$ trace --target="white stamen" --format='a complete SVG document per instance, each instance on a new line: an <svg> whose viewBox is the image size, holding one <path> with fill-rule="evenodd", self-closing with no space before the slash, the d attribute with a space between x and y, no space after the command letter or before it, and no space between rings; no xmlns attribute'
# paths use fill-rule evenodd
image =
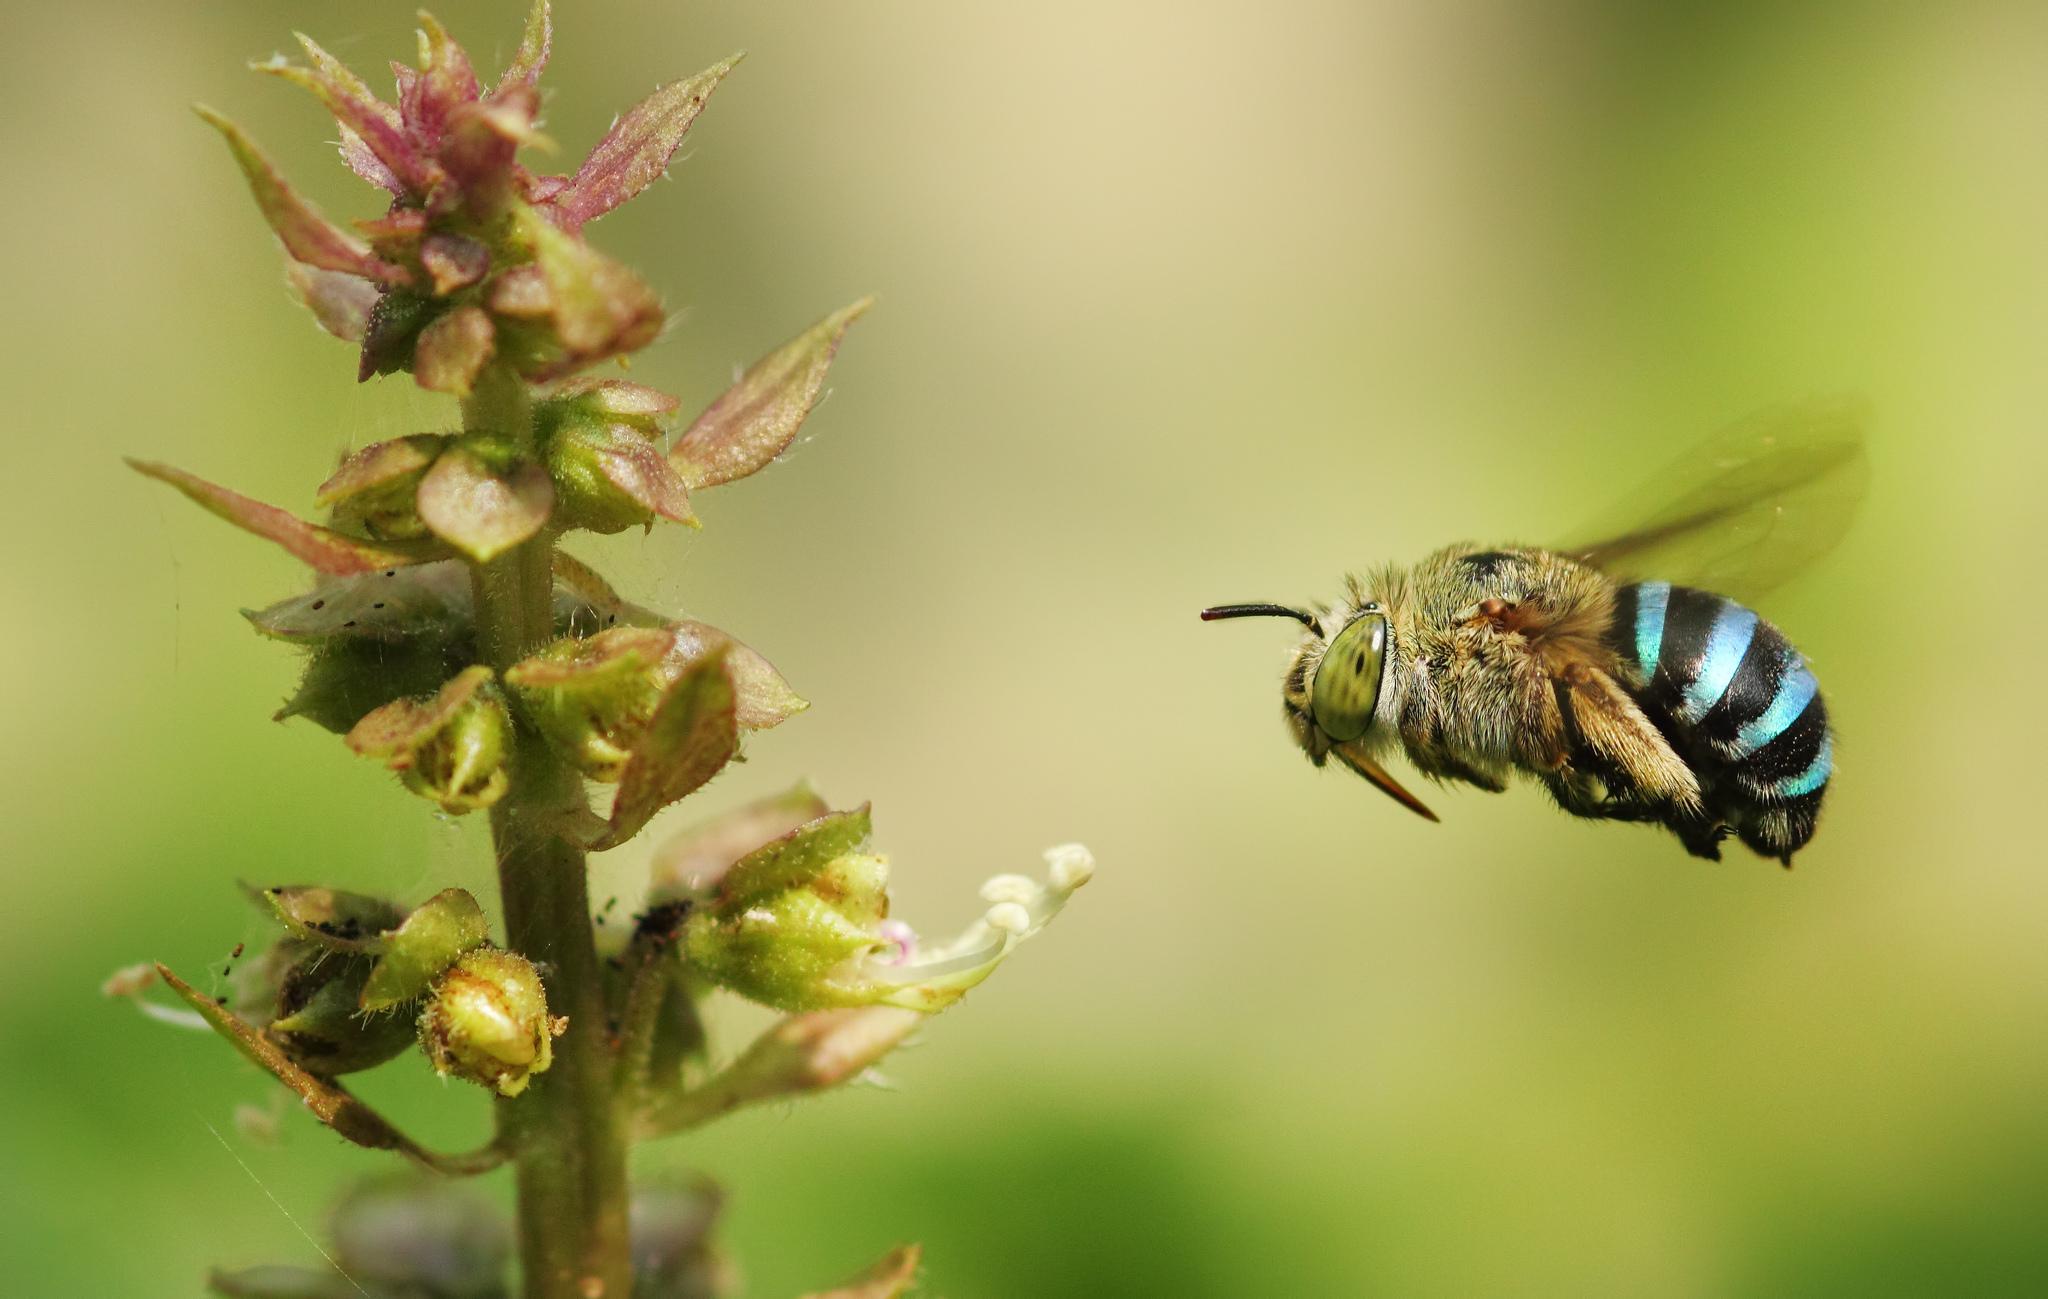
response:
<svg viewBox="0 0 2048 1299"><path fill-rule="evenodd" d="M1095 859L1085 845L1076 842L1056 846L1045 850L1044 857L1048 864L1050 878L1055 888L1069 892L1079 888L1091 879L1095 870Z"/></svg>
<svg viewBox="0 0 2048 1299"><path fill-rule="evenodd" d="M1026 876L1012 873L993 876L980 887L980 898L991 903L1009 902L1027 905L1035 901L1043 890L1040 884Z"/></svg>
<svg viewBox="0 0 2048 1299"><path fill-rule="evenodd" d="M1019 903L1006 901L991 907L985 917L985 922L992 928L1011 935L1021 935L1032 926L1032 918L1028 909Z"/></svg>

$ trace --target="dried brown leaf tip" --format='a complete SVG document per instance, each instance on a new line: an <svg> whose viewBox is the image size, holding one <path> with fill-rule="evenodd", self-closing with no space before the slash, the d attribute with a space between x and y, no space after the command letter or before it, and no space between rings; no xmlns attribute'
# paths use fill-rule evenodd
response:
<svg viewBox="0 0 2048 1299"><path fill-rule="evenodd" d="M529 381L558 378L644 346L658 335L665 317L657 296L635 273L583 243L581 227L636 195L663 174L712 91L738 61L738 55L656 91L622 115L572 176L536 176L517 161L520 148L537 143L538 81L553 45L549 7L541 0L530 11L520 45L496 85L485 85L464 48L429 13L420 15L418 66L395 65L395 95L388 101L310 37L299 36L304 62L275 57L255 67L309 90L337 119L346 165L390 196L390 209L349 229L330 221L289 187L241 130L207 108L199 112L222 133L291 265L293 286L326 329L362 345L359 377L410 371L427 389L465 395L484 366L501 357Z"/></svg>

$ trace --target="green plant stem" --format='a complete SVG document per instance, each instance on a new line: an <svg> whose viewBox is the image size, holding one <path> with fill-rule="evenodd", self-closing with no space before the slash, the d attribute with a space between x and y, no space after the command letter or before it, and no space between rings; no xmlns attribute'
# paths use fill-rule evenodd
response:
<svg viewBox="0 0 2048 1299"><path fill-rule="evenodd" d="M515 1156L521 1253L527 1299L625 1299L631 1292L626 1139L615 1102L605 999L590 914L584 852L560 832L572 814L587 807L581 780L530 727L518 726L512 787L492 810L491 820L508 944L541 966L552 1012L570 1020L554 1049L554 1065L519 1096L497 1101L500 1140ZM490 664L500 671L552 639L552 535L544 533L471 571L480 646ZM463 407L465 430L495 432L525 443L531 439L530 400L521 382L507 371L486 372Z"/></svg>

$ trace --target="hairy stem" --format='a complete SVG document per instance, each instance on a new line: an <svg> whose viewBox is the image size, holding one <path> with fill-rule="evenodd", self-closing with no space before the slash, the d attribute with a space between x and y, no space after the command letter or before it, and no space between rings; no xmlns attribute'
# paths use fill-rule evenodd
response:
<svg viewBox="0 0 2048 1299"><path fill-rule="evenodd" d="M561 827L586 804L582 782L528 725L520 724L513 759L514 785L492 810L491 820L508 942L543 970L552 1014L568 1015L568 1029L555 1045L554 1065L519 1096L497 1101L500 1142L515 1153L522 1262L527 1299L625 1299L631 1292L625 1133L615 1106L604 993L590 918L584 852L562 836ZM492 666L501 670L552 638L552 534L544 533L486 564L472 566L472 583L481 648ZM492 431L525 442L531 438L530 398L515 375L492 369L462 406L466 431Z"/></svg>

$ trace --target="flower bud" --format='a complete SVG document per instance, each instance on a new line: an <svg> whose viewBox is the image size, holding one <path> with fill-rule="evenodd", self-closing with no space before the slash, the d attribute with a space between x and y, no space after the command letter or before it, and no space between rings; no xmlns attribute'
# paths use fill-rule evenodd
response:
<svg viewBox="0 0 2048 1299"><path fill-rule="evenodd" d="M460 814L495 804L510 784L504 764L512 729L511 717L487 666L476 665L456 676L429 700L399 699L364 716L345 737L350 747L367 756L383 758L407 788L437 802L447 813Z"/></svg>
<svg viewBox="0 0 2048 1299"><path fill-rule="evenodd" d="M552 1063L552 1038L566 1028L567 1018L550 1019L543 985L535 967L523 955L485 947L465 954L436 983L418 1023L419 1040L437 1072L479 1083L509 1097L524 1092L533 1075L546 1071Z"/></svg>
<svg viewBox="0 0 2048 1299"><path fill-rule="evenodd" d="M566 637L506 670L505 681L518 695L529 717L555 748L590 779L618 783L665 695L690 673L716 657L722 661L732 683L734 720L745 731L771 728L808 706L765 657L713 627L685 620L662 627L616 626L587 637Z"/></svg>
<svg viewBox="0 0 2048 1299"><path fill-rule="evenodd" d="M606 534L637 526L649 526L657 516L697 526L683 480L652 438L660 432L660 421L676 409L678 399L651 388L616 380L574 380L534 407L534 423L557 494L557 522Z"/></svg>
<svg viewBox="0 0 2048 1299"><path fill-rule="evenodd" d="M507 670L505 680L520 696L532 721L555 748L592 779L615 783L620 779L633 748L658 705L664 683L660 670L673 638L666 632L652 628L618 627L588 637L562 639Z"/></svg>
<svg viewBox="0 0 2048 1299"><path fill-rule="evenodd" d="M579 416L564 420L546 435L544 457L556 491L556 523L608 535L636 526L651 526L656 517L697 525L684 484L660 449L642 432L626 424Z"/></svg>
<svg viewBox="0 0 2048 1299"><path fill-rule="evenodd" d="M346 457L319 490L315 502L330 509L336 526L378 539L395 540L420 538L429 531L417 512L416 497L420 481L451 440L444 435L420 434L372 444Z"/></svg>
<svg viewBox="0 0 2048 1299"><path fill-rule="evenodd" d="M858 965L860 957L885 949L888 941L877 931L887 914L887 860L864 851L812 857L803 846L777 842L737 864L726 880L739 886L720 889L716 901L692 914L686 925L687 956L708 977L767 1005L796 1010L860 1004L871 999L838 981L841 974Z"/></svg>

